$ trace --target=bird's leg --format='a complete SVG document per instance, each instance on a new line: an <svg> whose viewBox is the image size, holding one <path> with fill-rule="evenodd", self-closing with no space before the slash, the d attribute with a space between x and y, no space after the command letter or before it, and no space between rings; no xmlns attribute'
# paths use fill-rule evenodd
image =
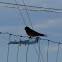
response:
<svg viewBox="0 0 62 62"><path fill-rule="evenodd" d="M33 38L31 37L30 35L29 40Z"/></svg>

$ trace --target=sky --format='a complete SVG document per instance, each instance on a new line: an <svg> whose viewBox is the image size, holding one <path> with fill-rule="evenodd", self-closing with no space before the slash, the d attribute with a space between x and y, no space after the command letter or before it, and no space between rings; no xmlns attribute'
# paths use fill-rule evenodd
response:
<svg viewBox="0 0 62 62"><path fill-rule="evenodd" d="M34 30L40 33L43 33L48 35L48 37L42 37L40 38L48 39L58 42L62 42L62 13L45 12L43 12L45 11L28 11L33 27ZM27 35L24 29L25 26L22 18L20 15L20 13L18 9L12 8L2 7L0 6L0 32L7 32L18 35L23 35L27 36ZM37 6L43 7L52 8L62 9L62 0L24 0L24 1L26 5ZM9 38L8 35L2 34L0 36L0 61L3 62L7 62L7 55L8 47L7 42L9 42ZM58 44L55 44L50 42L49 47L49 57L48 61L51 62L56 62L57 52L58 48ZM18 45L10 45L9 60L8 62L16 62L17 58L17 53ZM38 58L35 50L33 45L31 45L29 46L28 57L28 62L38 62ZM25 46L26 45L22 45L21 47L20 45L19 52L19 56L18 58L19 62L26 62L26 53L27 45ZM48 42L44 40L41 40L40 42L40 46L45 62L47 61L47 50ZM25 10L21 10L22 13L24 18L27 25L28 26L31 28L32 28L29 21L27 14ZM58 62L62 62L62 45L60 45L59 53L58 58ZM0 0L0 2L14 3L15 3L15 0ZM19 37L17 37L11 36L11 40L19 40ZM23 1L22 0L18 0L17 1L19 4L23 4ZM37 50L39 53L38 49L38 45L36 43L35 45ZM0 5L5 5L7 4L2 4L0 3ZM43 61L41 56L41 62ZM23 41L25 38L22 38ZM33 8L28 8L31 9ZM10 4L9 6L11 6Z"/></svg>

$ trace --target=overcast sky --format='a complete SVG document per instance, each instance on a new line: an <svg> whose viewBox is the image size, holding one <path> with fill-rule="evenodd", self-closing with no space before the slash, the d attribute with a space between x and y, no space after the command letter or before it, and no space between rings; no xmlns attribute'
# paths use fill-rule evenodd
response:
<svg viewBox="0 0 62 62"><path fill-rule="evenodd" d="M62 13L45 12L43 12L45 11L28 11L33 27L34 30L40 33L43 33L48 35L48 36L47 38L43 37L40 38L43 38L48 39L59 42L62 42ZM22 18L20 15L20 11L19 13L18 9L13 8L1 7L0 8L0 32L8 32L14 34L23 35L27 35L24 29L25 26ZM43 7L51 8L62 9L62 0L24 0L26 5L38 6ZM0 61L3 62L7 62L7 49L8 35L0 35L0 43L1 41L0 45L1 49L0 47ZM56 60L57 50L58 50L57 48L58 44L50 43L49 52L49 62L55 62ZM38 62L37 58L38 58L34 48L32 44L29 48L28 57L28 62L36 62L34 61ZM10 62L16 62L16 56L18 45L10 45L9 61ZM27 46L22 46L24 45L20 46L19 57L19 62L25 62L26 60L25 61L26 54L26 50ZM47 41L42 41L40 42L41 48L41 50L44 57L45 61L46 62L47 58L47 51L46 53L47 47ZM24 18L27 25L28 26L31 28L32 28L29 21L27 14L25 10L21 10L22 13ZM62 52L62 45L60 45L59 57L58 62L62 62L62 58L61 60L62 55L61 50ZM14 3L15 3L15 0L0 0L0 2ZM20 4L23 4L23 1L22 0L18 0L16 1ZM15 40L13 39L19 40L18 36L17 38L15 37L11 37L11 40ZM37 44L35 45L37 49L38 50ZM2 4L0 3L0 5L4 5L6 4ZM31 8L29 9L34 9L32 8ZM42 57L41 60L42 62Z"/></svg>

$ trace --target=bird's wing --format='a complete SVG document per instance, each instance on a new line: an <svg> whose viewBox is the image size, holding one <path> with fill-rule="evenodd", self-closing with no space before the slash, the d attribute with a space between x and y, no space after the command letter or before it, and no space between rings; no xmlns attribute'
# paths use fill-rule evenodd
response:
<svg viewBox="0 0 62 62"><path fill-rule="evenodd" d="M47 36L44 34L42 34L35 31L31 29L30 28L30 32L36 36Z"/></svg>
<svg viewBox="0 0 62 62"><path fill-rule="evenodd" d="M33 34L37 36L41 34L31 29L29 29L29 31L32 35Z"/></svg>

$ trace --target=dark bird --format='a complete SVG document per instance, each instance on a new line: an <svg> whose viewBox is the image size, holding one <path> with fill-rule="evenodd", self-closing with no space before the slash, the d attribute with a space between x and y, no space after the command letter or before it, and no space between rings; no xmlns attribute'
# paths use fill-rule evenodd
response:
<svg viewBox="0 0 62 62"><path fill-rule="evenodd" d="M28 27L25 27L25 30L28 36L33 37L39 36L43 36L48 37L44 34L41 34L33 30Z"/></svg>

